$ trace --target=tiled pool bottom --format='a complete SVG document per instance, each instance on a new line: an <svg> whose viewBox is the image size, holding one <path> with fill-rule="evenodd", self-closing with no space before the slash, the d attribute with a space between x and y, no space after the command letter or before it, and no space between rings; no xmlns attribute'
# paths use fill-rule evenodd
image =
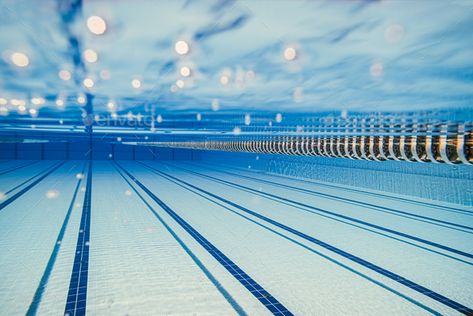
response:
<svg viewBox="0 0 473 316"><path fill-rule="evenodd" d="M473 208L407 197L401 198L390 194L307 181L192 162L173 162L95 161L91 164L83 161L7 161L0 164L0 190L3 194L0 206L0 315L85 315L246 315L388 315L456 314L470 313L473 306Z"/></svg>

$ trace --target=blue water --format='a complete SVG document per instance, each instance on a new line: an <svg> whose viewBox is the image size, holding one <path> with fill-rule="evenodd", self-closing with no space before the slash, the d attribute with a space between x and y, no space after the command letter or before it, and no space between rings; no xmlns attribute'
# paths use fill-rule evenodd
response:
<svg viewBox="0 0 473 316"><path fill-rule="evenodd" d="M473 163L472 137L473 1L214 1L2 1L0 10L0 315L452 315L473 313Z"/></svg>
<svg viewBox="0 0 473 316"><path fill-rule="evenodd" d="M3 281L0 290L3 313L21 314L27 311L42 314L82 314L160 313L173 314L203 313L208 314L265 314L278 308L295 314L342 313L393 314L433 313L448 314L469 306L472 294L468 285L472 280L471 207L375 190L364 190L351 186L264 173L260 171L194 161L96 161L91 164L86 161L69 161L62 165L52 161L39 162L2 176L2 190L22 183L38 172L38 177L23 184L7 196L5 201L16 199L6 206L2 201L0 218L2 255L0 263ZM52 168L53 172L17 197L15 193L33 183ZM26 162L2 162L5 167Z"/></svg>

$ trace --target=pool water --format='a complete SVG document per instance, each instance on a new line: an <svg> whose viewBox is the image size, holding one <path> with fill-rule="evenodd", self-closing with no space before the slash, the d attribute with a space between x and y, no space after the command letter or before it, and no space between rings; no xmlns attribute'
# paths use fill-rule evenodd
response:
<svg viewBox="0 0 473 316"><path fill-rule="evenodd" d="M168 314L326 314L452 314L468 311L472 301L472 207L315 180L298 178L241 167L195 161L111 161L2 161L1 190L8 192L2 201L0 219L0 256L2 314L98 314L145 315Z"/></svg>
<svg viewBox="0 0 473 316"><path fill-rule="evenodd" d="M473 0L422 1L238 0L172 1L0 0L0 315L390 315L473 315L473 39Z"/></svg>

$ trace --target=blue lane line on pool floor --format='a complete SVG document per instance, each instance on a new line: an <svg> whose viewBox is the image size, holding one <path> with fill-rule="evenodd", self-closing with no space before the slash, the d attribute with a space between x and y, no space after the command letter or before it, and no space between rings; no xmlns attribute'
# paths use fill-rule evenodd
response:
<svg viewBox="0 0 473 316"><path fill-rule="evenodd" d="M90 241L90 228L92 181L92 161L90 159L87 176L86 188L80 224L74 261L67 298L65 310L65 314L72 316L78 316L85 315L86 311L87 286L88 282L89 245Z"/></svg>
<svg viewBox="0 0 473 316"><path fill-rule="evenodd" d="M262 179L252 177L243 175L208 167L201 167L201 168L214 171L236 177L246 179L252 181L256 181L290 190L321 197L326 199L335 200L354 205L356 205L372 209L377 211L395 215L423 222L461 231L472 234L473 232L473 227L450 222L427 216L420 215L384 206L352 199L342 197L331 194L296 187L284 184ZM173 166L176 168L181 168L186 171L193 172L179 166ZM460 228L460 229L453 228L449 226ZM469 230L469 232L462 230L463 229Z"/></svg>
<svg viewBox="0 0 473 316"><path fill-rule="evenodd" d="M174 167L186 170L186 171L197 175L201 177L207 178L225 185L237 188L237 189L249 191L264 197L269 197L305 208L302 210L310 212L314 211L326 214L340 218L370 227L396 235L402 237L406 238L440 249L459 255L472 259L473 259L473 254L467 253L463 251L440 244L428 240L391 229L341 214L333 212L316 207L269 193L258 191L254 189L210 176L202 174L179 167Z"/></svg>
<svg viewBox="0 0 473 316"><path fill-rule="evenodd" d="M187 246L179 237L174 231L161 217L153 208L144 198L134 186L128 180L117 167L113 165L117 171L124 180L133 190L142 201L148 208L152 213L184 250L212 283L227 301L234 309L239 315L243 316L247 315L243 309L233 298L228 292L213 275L197 257Z"/></svg>
<svg viewBox="0 0 473 316"><path fill-rule="evenodd" d="M10 189L6 192L3 194L7 195L9 194L20 187L31 181L35 178L39 177L41 174L45 172L51 168L51 165L50 165L43 170L34 175L21 183Z"/></svg>
<svg viewBox="0 0 473 316"><path fill-rule="evenodd" d="M208 201L260 227L277 235L282 238L291 242L345 269L359 276L408 301L416 305L434 315L440 316L441 314L427 306L404 294L388 286L382 282L374 279L363 273L341 262L310 247L298 241L271 228L270 227L234 210L220 202L199 192L194 189L190 188L185 185L167 177L160 175L163 178L190 192L191 192Z"/></svg>
<svg viewBox="0 0 473 316"><path fill-rule="evenodd" d="M419 249L454 260L468 265L473 266L473 262L471 262L444 252L439 251L420 244L415 243L408 240L396 237L376 230L371 228L362 226L355 223L351 223L342 219L338 219L324 214L320 214L316 212L313 212L296 205L282 201L269 197L262 196L269 200L298 209L315 214L324 218L348 225L383 237L388 238ZM243 189L241 190L254 195L261 196L260 191L250 191ZM180 168L165 163L161 161L162 165L171 166L175 168ZM138 161L141 164L148 167L148 165L142 162Z"/></svg>
<svg viewBox="0 0 473 316"><path fill-rule="evenodd" d="M3 175L23 168L34 164L38 162L39 161L34 161L20 166L16 166L6 170L0 172L0 175Z"/></svg>
<svg viewBox="0 0 473 316"><path fill-rule="evenodd" d="M290 311L253 279L240 268L231 260L227 257L218 249L178 215L138 180L117 163L121 170L126 174L145 192L185 230L211 255L247 289L270 311L275 315L293 315Z"/></svg>
<svg viewBox="0 0 473 316"><path fill-rule="evenodd" d="M241 171L254 174L262 174L266 176L284 179L287 180L304 183L311 185L321 186L343 191L360 193L366 195L370 195L378 198L389 199L397 201L402 201L411 204L415 204L458 213L464 214L468 214L472 215L473 212L459 208L435 204L427 202L421 201L399 196L394 196L386 194L357 189L352 187L347 187L329 183L325 183L319 180L318 182L311 181L296 177L292 176L287 176L269 172L252 170L252 172L245 168L241 168L225 165L223 165L227 168L232 169L237 171Z"/></svg>
<svg viewBox="0 0 473 316"><path fill-rule="evenodd" d="M0 210L2 210L7 206L13 202L40 182L56 170L66 162L64 161L63 161L49 169L48 171L43 174L33 182L26 187L21 190L0 204Z"/></svg>
<svg viewBox="0 0 473 316"><path fill-rule="evenodd" d="M153 171L158 174L166 176L195 189L227 204L241 210L275 226L280 228L304 239L361 265L369 269L387 277L395 281L437 301L458 311L467 315L473 315L473 309L472 309L444 296L410 280L361 258L333 246L322 241L276 221L248 209L240 205L223 198L180 179L158 170L152 167L146 166L148 169Z"/></svg>
<svg viewBox="0 0 473 316"><path fill-rule="evenodd" d="M62 242L69 220L70 216L72 212L82 179L81 177L77 183L67 212L62 225L55 243L54 247L40 281L36 290L32 301L26 313L27 316L37 315L36 314L39 306L45 289L48 282L58 254L61 246ZM85 168L85 163L82 171L83 175Z"/></svg>

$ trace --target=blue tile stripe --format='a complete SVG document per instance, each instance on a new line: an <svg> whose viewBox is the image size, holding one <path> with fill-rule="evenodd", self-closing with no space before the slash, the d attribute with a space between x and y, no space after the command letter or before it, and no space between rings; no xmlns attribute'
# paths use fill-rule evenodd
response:
<svg viewBox="0 0 473 316"><path fill-rule="evenodd" d="M308 212L313 213L325 218L341 223L354 227L358 228L362 230L400 242L413 247L421 249L428 252L448 258L467 265L473 266L473 262L472 262L454 255L449 254L420 244L385 233L354 223L341 219L334 218L329 216L305 209L301 207L282 201L268 197L269 200L278 202L279 203ZM249 191L244 189L240 189L254 195L263 196L260 191ZM165 165L172 166L171 165L161 162L161 163ZM179 168L180 167L171 166L175 168ZM146 166L148 166L141 162L140 163ZM176 184L181 185L176 182Z"/></svg>
<svg viewBox="0 0 473 316"><path fill-rule="evenodd" d="M367 275L341 262L310 247L299 241L272 228L268 225L260 222L227 206L220 202L197 191L192 188L190 188L183 184L171 179L161 176L164 178L182 188L189 191L214 204L268 231L303 248L308 251L313 253L343 268L392 293L412 303L434 315L440 316L440 313L406 295Z"/></svg>
<svg viewBox="0 0 473 316"><path fill-rule="evenodd" d="M446 251L472 259L473 259L473 254L472 254L453 248L418 237L414 236L391 229L361 220L345 215L333 212L316 207L300 202L265 192L260 191L244 186L210 176L185 169L188 172L220 183L244 190L250 191L262 196L269 197L277 200L282 201L315 211L321 213L326 214L347 220L356 223L360 224L383 231L402 237L406 238ZM182 167L174 167L183 169ZM148 165L142 164L148 167Z"/></svg>
<svg viewBox="0 0 473 316"><path fill-rule="evenodd" d="M87 293L88 273L89 253L90 231L91 201L92 187L92 159L89 162L86 185L86 188L80 224L76 249L73 267L69 287L65 310L65 315L74 316L78 316L85 315L86 311L86 301Z"/></svg>
<svg viewBox="0 0 473 316"><path fill-rule="evenodd" d="M39 161L35 161L22 165L18 166L5 170L2 171L1 170L0 175L4 175L11 172L15 171L34 164L38 162Z"/></svg>
<svg viewBox="0 0 473 316"><path fill-rule="evenodd" d="M293 315L290 311L253 279L248 275L231 260L193 228L192 226L185 221L138 180L117 163L120 169L126 174L145 192L167 213L185 230L211 255L230 273L246 288L270 311L275 315Z"/></svg>
<svg viewBox="0 0 473 316"><path fill-rule="evenodd" d="M31 181L35 178L39 177L41 174L45 172L51 168L51 166L48 166L43 170L34 175L21 183L10 189L6 192L3 194L7 195L14 191L20 187L26 184Z"/></svg>
<svg viewBox="0 0 473 316"><path fill-rule="evenodd" d="M34 296L26 313L27 316L31 316L36 315L39 306L41 302L44 291L47 285L58 254L61 247L63 238L69 221L70 216L72 212L80 186L82 182L82 179L78 179L71 201L62 225L58 235L55 242L54 247L37 288L35 292ZM84 173L86 164L82 170L82 174Z"/></svg>
<svg viewBox="0 0 473 316"><path fill-rule="evenodd" d="M45 172L38 178L30 184L9 198L1 203L0 204L0 210L2 210L32 188L39 183L49 175L52 173L65 163L65 161L62 161L49 169ZM26 181L27 182L30 180Z"/></svg>
<svg viewBox="0 0 473 316"><path fill-rule="evenodd" d="M366 207L383 212L392 214L412 219L432 224L436 223L440 226L455 229L454 227L459 228L458 230L466 232L462 228L470 231L466 233L473 233L473 227L450 222L427 216L420 215L388 207L362 201L360 201L317 191L305 189L271 181L253 177L243 175L208 167L201 167L205 169L217 171L217 172L241 178L259 182L295 191L306 193L311 195L320 196L329 199L336 200L355 205ZM185 170L190 172L194 172L182 167L174 166L173 167Z"/></svg>
<svg viewBox="0 0 473 316"><path fill-rule="evenodd" d="M202 189L187 182L151 167L147 166L148 169L153 171L158 174L169 179L173 179L207 195L212 197L253 216L291 233L306 240L352 261L393 280L415 291L433 299L436 301L456 310L461 313L468 315L473 315L473 309L472 309L444 296L425 287L410 280L361 258L322 241L276 221L248 209L235 203Z"/></svg>
<svg viewBox="0 0 473 316"><path fill-rule="evenodd" d="M115 164L113 165L117 171L124 180L132 189L152 213L171 235L207 277L227 301L234 309L237 314L243 316L247 315L241 306L240 306L220 283L205 266L189 248L166 222L162 218L153 208L146 200L142 195L123 174L118 168Z"/></svg>
<svg viewBox="0 0 473 316"><path fill-rule="evenodd" d="M393 200L396 201L402 201L407 203L429 207L457 213L465 214L472 214L473 212L469 211L459 208L447 206L421 201L399 196L393 196L385 194L363 190L358 189L351 187L341 186L333 184L319 182L315 182L299 178L287 176L282 175L273 173L269 173L262 171L250 171L247 169L223 165L227 168L231 169L242 172L241 171L256 174L260 173L268 176L288 180L314 185L331 188L348 192L354 192L372 196L380 198Z"/></svg>

